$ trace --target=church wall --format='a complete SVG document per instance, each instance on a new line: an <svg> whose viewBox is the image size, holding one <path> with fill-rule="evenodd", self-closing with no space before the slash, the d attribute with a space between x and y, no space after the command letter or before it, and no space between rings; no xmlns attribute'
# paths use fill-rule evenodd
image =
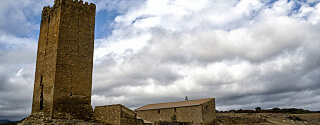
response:
<svg viewBox="0 0 320 125"><path fill-rule="evenodd" d="M194 123L192 124L201 123L202 121L202 119L201 106L199 105L195 106L179 107L174 108L156 109L148 110L144 110L136 111L137 115L141 118L148 121L152 122L154 124L157 122L162 121L162 122L166 121L169 122L173 122L174 120L173 116L175 115L176 118L175 118L177 122L185 122Z"/></svg>
<svg viewBox="0 0 320 125"><path fill-rule="evenodd" d="M203 125L211 125L215 124L216 120L215 102L215 99L211 100L202 104L201 105L202 110L202 114L203 118L202 116Z"/></svg>
<svg viewBox="0 0 320 125"><path fill-rule="evenodd" d="M174 122L178 122L182 124L201 125L211 125L215 124L216 117L215 108L215 99L213 98L208 101L205 102L198 105L194 105L177 107L171 107L159 109L136 110L137 116L145 120L152 122L152 124L157 124L166 122L170 123Z"/></svg>

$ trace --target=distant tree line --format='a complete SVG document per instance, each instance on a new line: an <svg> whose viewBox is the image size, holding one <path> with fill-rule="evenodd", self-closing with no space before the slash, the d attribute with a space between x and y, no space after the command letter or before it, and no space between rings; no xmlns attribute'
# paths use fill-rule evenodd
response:
<svg viewBox="0 0 320 125"><path fill-rule="evenodd" d="M260 107L256 107L255 110L248 110L244 109L246 110L241 109L237 110L221 111L217 111L217 113L284 113L295 114L312 113L320 113L320 111L311 111L302 109L292 108L282 108L284 109L277 108L267 109L263 109Z"/></svg>

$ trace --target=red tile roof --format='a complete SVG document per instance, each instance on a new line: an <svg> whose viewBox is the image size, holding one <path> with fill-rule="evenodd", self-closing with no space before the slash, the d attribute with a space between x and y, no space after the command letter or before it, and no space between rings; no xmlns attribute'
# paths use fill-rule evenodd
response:
<svg viewBox="0 0 320 125"><path fill-rule="evenodd" d="M165 103L149 104L136 109L135 110L135 111L144 110L159 109L168 108L179 107L194 106L199 105L214 99L215 98L208 98L206 99L191 100L187 101L171 102Z"/></svg>

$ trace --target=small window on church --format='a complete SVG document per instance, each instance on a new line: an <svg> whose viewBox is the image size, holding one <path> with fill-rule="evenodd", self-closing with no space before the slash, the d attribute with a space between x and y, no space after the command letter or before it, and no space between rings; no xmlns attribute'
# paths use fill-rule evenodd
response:
<svg viewBox="0 0 320 125"><path fill-rule="evenodd" d="M158 114L160 114L160 110L158 110Z"/></svg>
<svg viewBox="0 0 320 125"><path fill-rule="evenodd" d="M206 105L206 110L208 110L208 105Z"/></svg>
<svg viewBox="0 0 320 125"><path fill-rule="evenodd" d="M72 93L70 93L70 96L72 96Z"/></svg>
<svg viewBox="0 0 320 125"><path fill-rule="evenodd" d="M174 108L174 112L176 112L176 108Z"/></svg>

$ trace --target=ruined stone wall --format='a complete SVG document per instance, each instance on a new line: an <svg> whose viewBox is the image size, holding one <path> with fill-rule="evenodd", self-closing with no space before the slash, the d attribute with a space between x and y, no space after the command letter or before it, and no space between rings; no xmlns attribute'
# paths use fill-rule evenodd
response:
<svg viewBox="0 0 320 125"><path fill-rule="evenodd" d="M143 119L136 119L135 124L136 125L150 125L152 124L144 123Z"/></svg>
<svg viewBox="0 0 320 125"><path fill-rule="evenodd" d="M120 118L120 125L137 125L137 120L132 118Z"/></svg>
<svg viewBox="0 0 320 125"><path fill-rule="evenodd" d="M123 118L127 118L136 119L136 113L133 111L124 106L121 105L121 112L120 117Z"/></svg>
<svg viewBox="0 0 320 125"><path fill-rule="evenodd" d="M42 14L40 33L38 46L36 70L35 79L33 101L32 113L43 112L49 113L52 118L85 119L91 119L93 114L91 103L92 76L93 60L94 37L95 15L95 10L96 6L93 4L83 3L83 1L63 0L55 0L55 3L53 7L44 7Z"/></svg>
<svg viewBox="0 0 320 125"><path fill-rule="evenodd" d="M123 125L138 125L139 123L139 122L136 117L136 113L133 111L124 106L121 106L120 124Z"/></svg>
<svg viewBox="0 0 320 125"><path fill-rule="evenodd" d="M136 113L122 105L118 104L115 105L101 106L99 106L95 107L94 114L95 120L108 125L139 125L143 124L143 121L136 118Z"/></svg>
<svg viewBox="0 0 320 125"><path fill-rule="evenodd" d="M94 114L95 120L105 124L108 125L120 125L120 121L121 107L120 105L109 105L107 106L96 106L94 110Z"/></svg>
<svg viewBox="0 0 320 125"><path fill-rule="evenodd" d="M215 124L216 120L215 104L215 99L213 99L205 103L201 104L202 111L202 115L203 117L202 116L203 125L211 125Z"/></svg>
<svg viewBox="0 0 320 125"><path fill-rule="evenodd" d="M149 121L153 123L161 121L166 121L171 122L175 119L176 119L177 122L187 122L195 124L201 124L202 122L202 110L200 105L195 106L180 107L172 108L160 109L146 110L136 111L137 115L143 119ZM174 118L173 117L175 114L175 118Z"/></svg>

